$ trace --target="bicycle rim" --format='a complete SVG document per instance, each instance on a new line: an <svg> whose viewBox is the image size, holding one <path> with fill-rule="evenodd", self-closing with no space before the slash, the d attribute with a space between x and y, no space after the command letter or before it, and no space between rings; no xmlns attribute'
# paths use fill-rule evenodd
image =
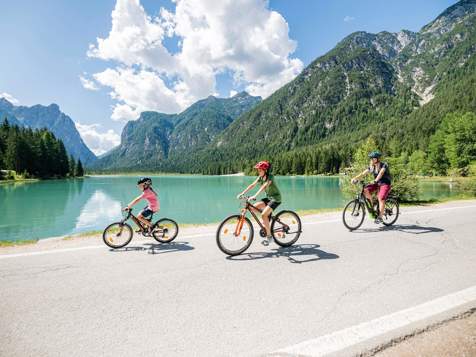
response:
<svg viewBox="0 0 476 357"><path fill-rule="evenodd" d="M253 227L249 219L240 215L234 215L225 219L218 228L217 233L217 245L221 251L228 255L237 255L243 253L251 244L254 232Z"/></svg>
<svg viewBox="0 0 476 357"><path fill-rule="evenodd" d="M131 241L133 234L132 228L126 223L117 222L110 225L104 230L103 235L103 240L105 244L114 249L121 248L127 245Z"/></svg>
<svg viewBox="0 0 476 357"><path fill-rule="evenodd" d="M289 246L295 243L298 239L301 233L302 226L301 225L301 221L299 217L295 212L291 211L280 211L275 218L272 223L272 227L271 228L273 237L276 243L281 246Z"/></svg>
<svg viewBox="0 0 476 357"><path fill-rule="evenodd" d="M365 217L365 210L363 204L357 200L353 200L348 203L345 207L343 211L343 222L346 227L350 230L355 230L361 226Z"/></svg>
<svg viewBox="0 0 476 357"><path fill-rule="evenodd" d="M390 198L386 200L385 205L384 215L382 216L383 224L387 226L389 226L395 223L398 218L399 214L399 205L397 200L393 198Z"/></svg>
<svg viewBox="0 0 476 357"><path fill-rule="evenodd" d="M152 234L155 240L162 243L166 243L171 242L177 237L179 229L177 223L172 220L167 218L163 218L156 222Z"/></svg>

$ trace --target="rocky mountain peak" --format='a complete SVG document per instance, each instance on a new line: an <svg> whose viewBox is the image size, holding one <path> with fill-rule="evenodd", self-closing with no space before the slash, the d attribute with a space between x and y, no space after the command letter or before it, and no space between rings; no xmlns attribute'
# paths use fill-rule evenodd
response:
<svg viewBox="0 0 476 357"><path fill-rule="evenodd" d="M438 16L435 20L431 22L427 25L422 28L421 33L426 34L430 33L432 34L441 35L450 31L454 28L455 25L464 21L470 16L474 16L476 13L476 0L462 0L448 8Z"/></svg>

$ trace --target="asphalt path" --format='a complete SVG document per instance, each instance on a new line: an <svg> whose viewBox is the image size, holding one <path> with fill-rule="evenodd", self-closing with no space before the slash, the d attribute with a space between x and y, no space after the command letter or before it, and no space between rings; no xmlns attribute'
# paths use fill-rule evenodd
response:
<svg viewBox="0 0 476 357"><path fill-rule="evenodd" d="M274 244L264 248L255 234L254 243L245 254L230 259L216 247L214 226L185 228L173 244L159 244L152 240L136 237L126 249L111 251L97 237L67 241L53 240L26 247L0 249L0 356L244 356L269 354L312 339L406 309L446 295L476 286L476 200L471 200L421 207L404 207L396 225L390 229L375 225L368 219L359 231L349 232L341 222L340 213L305 216L302 236L293 248L280 248Z"/></svg>

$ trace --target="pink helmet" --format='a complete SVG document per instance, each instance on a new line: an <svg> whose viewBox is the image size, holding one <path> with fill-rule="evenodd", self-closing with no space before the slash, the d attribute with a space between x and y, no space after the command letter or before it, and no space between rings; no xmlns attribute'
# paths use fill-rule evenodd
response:
<svg viewBox="0 0 476 357"><path fill-rule="evenodd" d="M267 170L270 168L270 163L267 161L261 161L257 163L254 167L256 169L261 169L266 171Z"/></svg>

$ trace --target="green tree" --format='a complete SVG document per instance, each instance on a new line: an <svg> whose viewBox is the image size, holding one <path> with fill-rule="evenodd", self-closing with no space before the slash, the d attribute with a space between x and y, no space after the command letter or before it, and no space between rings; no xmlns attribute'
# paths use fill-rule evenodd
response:
<svg viewBox="0 0 476 357"><path fill-rule="evenodd" d="M471 161L476 160L476 114L470 112L463 115L457 114L450 114L446 116L444 120L446 122L445 129L446 127L447 134L444 141L445 153L451 168L461 174L465 174Z"/></svg>
<svg viewBox="0 0 476 357"><path fill-rule="evenodd" d="M83 177L84 175L84 171L81 160L79 158L76 166L76 174L75 176L79 177Z"/></svg>

